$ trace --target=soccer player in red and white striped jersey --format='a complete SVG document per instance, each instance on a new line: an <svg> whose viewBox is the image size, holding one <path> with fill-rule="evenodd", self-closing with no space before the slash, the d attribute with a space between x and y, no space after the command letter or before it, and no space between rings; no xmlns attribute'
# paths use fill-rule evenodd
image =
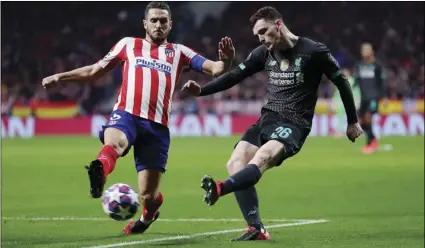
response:
<svg viewBox="0 0 425 248"><path fill-rule="evenodd" d="M66 72L57 74L43 79L42 84L46 89L60 81L94 81L117 66L121 66L123 74L121 89L109 120L103 127L99 137L104 145L94 161L87 167L90 183L90 192L93 198L101 197L107 177L114 169L117 159L126 155L133 145L135 166L138 173L139 191L143 206L143 212L141 218L135 222L131 222L125 227L123 232L127 234L136 233L143 233L159 216L159 208L163 201L163 197L159 190L160 180L168 159L168 153L170 142L170 134L168 126L172 103L172 96L175 90L183 67L188 67L195 71L206 73L217 77L229 69L235 54L231 39L226 37L219 42L219 61L208 60L186 46L179 44L168 43L167 38L172 26L170 6L162 2L151 2L147 6L143 23L146 31L146 39L127 37L117 42L106 56L94 64Z"/></svg>
<svg viewBox="0 0 425 248"><path fill-rule="evenodd" d="M124 61L123 70L123 83L114 110L122 110L137 116L168 126L168 121L171 108L171 100L183 66L189 66L196 71L202 71L206 61L207 60L189 48L181 44L165 43L158 45L146 39L134 38L127 37L120 40L112 49L109 54L99 61L98 63L103 69ZM212 70L208 73L213 74L219 74L214 72L214 66L205 68ZM218 71L222 71L221 67Z"/></svg>

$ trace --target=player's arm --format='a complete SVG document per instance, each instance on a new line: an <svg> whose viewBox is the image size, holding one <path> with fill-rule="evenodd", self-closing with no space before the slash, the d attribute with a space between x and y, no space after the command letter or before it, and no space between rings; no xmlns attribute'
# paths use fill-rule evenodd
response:
<svg viewBox="0 0 425 248"><path fill-rule="evenodd" d="M206 59L202 66L202 72L215 77L222 75L222 74L230 69L232 62L230 61L225 62L221 61L213 61Z"/></svg>
<svg viewBox="0 0 425 248"><path fill-rule="evenodd" d="M336 61L327 48L323 48L316 53L315 56L316 61L324 74L334 83L338 90L346 112L348 124L354 124L358 122L355 104L353 94L348 80L344 74Z"/></svg>
<svg viewBox="0 0 425 248"><path fill-rule="evenodd" d="M226 90L241 82L246 78L260 71L264 70L264 68L267 52L264 46L260 46L250 53L246 59L240 64L236 67L230 71L216 78L205 85L201 87L199 96L204 96L213 94L222 91Z"/></svg>
<svg viewBox="0 0 425 248"><path fill-rule="evenodd" d="M94 81L98 79L117 66L122 60L125 47L126 43L126 37L117 43L110 51L107 55L96 63L91 65L86 66L69 71L57 74L44 78L42 84L46 88L59 81Z"/></svg>
<svg viewBox="0 0 425 248"><path fill-rule="evenodd" d="M94 64L75 69L70 71L56 74L58 81L93 81L101 77L112 68L108 67L104 68L97 64L98 63Z"/></svg>
<svg viewBox="0 0 425 248"><path fill-rule="evenodd" d="M235 55L235 51L232 42L230 38L226 37L221 40L219 44L219 61L214 61L207 59L197 53L191 49L187 48L186 46L180 45L181 50L185 59L185 64L189 66L193 70L198 72L202 72L215 77L219 76L230 69L233 60Z"/></svg>

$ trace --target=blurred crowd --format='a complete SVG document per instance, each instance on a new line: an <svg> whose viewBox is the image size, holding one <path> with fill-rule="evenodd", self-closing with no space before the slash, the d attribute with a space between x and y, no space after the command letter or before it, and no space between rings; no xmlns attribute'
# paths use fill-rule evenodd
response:
<svg viewBox="0 0 425 248"><path fill-rule="evenodd" d="M41 79L46 76L94 63L105 55L120 38L127 36L144 37L142 21L146 2L28 2L24 4L5 2L2 6L2 33L1 56L2 76L1 80L2 112L6 112L15 103L28 103L48 101L78 101L82 114L108 113L114 103L121 81L121 72L118 68L103 78L90 84L80 83L71 83L62 85L56 89L48 92L41 87ZM272 2L280 10L289 29L297 35L308 37L324 43L328 46L342 67L350 70L360 58L359 48L362 42L369 42L373 44L377 58L386 67L387 81L387 98L392 99L415 99L424 97L423 2ZM188 2L170 2L174 24L169 41L184 44L211 59L217 59L217 44L221 37L228 36L232 38L236 49L236 64L243 60L258 43L258 39L252 35L248 19L256 10L264 5L260 2L237 2L227 3L223 12L219 15L207 15L199 22L195 21L193 8L188 8ZM202 107L209 109L217 108L224 101L262 101L267 84L267 74L259 73L231 89L202 99L198 101L183 94L177 90L174 99L176 111L195 112ZM202 84L209 81L212 77L193 72L186 72L181 76L180 83L192 78ZM332 84L324 77L320 90L319 98L331 98L334 91Z"/></svg>

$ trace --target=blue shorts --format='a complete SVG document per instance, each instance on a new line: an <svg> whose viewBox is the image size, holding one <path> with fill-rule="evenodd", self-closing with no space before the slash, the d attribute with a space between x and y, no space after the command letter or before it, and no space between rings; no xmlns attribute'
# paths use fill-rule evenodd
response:
<svg viewBox="0 0 425 248"><path fill-rule="evenodd" d="M104 142L104 133L107 128L112 127L121 130L126 136L129 143L127 148L121 156L123 157L128 153L132 146L133 146L134 157L135 165L137 172L147 169L156 169L165 172L165 168L168 158L168 154L170 143L170 133L167 127L155 122L131 114L122 110L116 110L111 113L110 118L105 125L102 126L102 131L99 132L99 138L103 144Z"/></svg>

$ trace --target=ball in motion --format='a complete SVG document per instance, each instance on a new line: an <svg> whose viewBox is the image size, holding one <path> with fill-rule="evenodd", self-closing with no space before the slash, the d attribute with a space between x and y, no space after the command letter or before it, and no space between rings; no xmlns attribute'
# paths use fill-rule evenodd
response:
<svg viewBox="0 0 425 248"><path fill-rule="evenodd" d="M106 214L113 219L118 221L122 221L127 220L133 217L137 212L139 206L139 202L137 193L127 184L118 183L114 184L104 191L102 198L102 206Z"/></svg>

